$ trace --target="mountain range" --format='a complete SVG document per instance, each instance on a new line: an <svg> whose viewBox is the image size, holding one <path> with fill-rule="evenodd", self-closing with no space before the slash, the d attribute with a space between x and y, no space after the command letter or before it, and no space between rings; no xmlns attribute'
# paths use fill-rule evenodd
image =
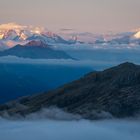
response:
<svg viewBox="0 0 140 140"><path fill-rule="evenodd" d="M109 45L110 43L115 44L130 44L134 43L139 44L140 36L140 29L134 30L134 31L118 33L111 33L113 32L101 34L86 32L78 32L74 30L70 29L65 29L65 30L63 29L62 31L61 29L59 34L68 39L69 38L72 36L77 38L77 42L93 44L105 44L105 43Z"/></svg>
<svg viewBox="0 0 140 140"><path fill-rule="evenodd" d="M114 33L100 34L85 32L80 32L70 29L62 29L58 32L54 33L43 27L25 26L20 25L15 23L7 23L9 24L4 24L0 25L0 50L6 49L10 47L12 47L18 44L22 45L29 42L33 40L40 40L47 44L57 46L58 44L62 45L66 45L70 46L70 48L75 45L78 46L82 44L89 45L90 43L91 47L89 48L101 48L103 47L108 48L113 45L112 49L113 48L116 48L118 44L119 45L125 45L126 48L130 48L137 47L140 45L140 29L139 29L132 31L125 32L119 33ZM122 46L120 46L121 49Z"/></svg>
<svg viewBox="0 0 140 140"><path fill-rule="evenodd" d="M17 44L21 44L26 42L26 43L33 40L40 40L44 42L44 43L51 44L57 44L55 43L62 44L71 44L75 43L75 40L66 40L64 39L60 36L50 31L45 28L41 27L25 26L19 25L15 23L7 23L9 24L4 24L0 25L0 41L4 44L10 47L12 47Z"/></svg>
<svg viewBox="0 0 140 140"><path fill-rule="evenodd" d="M45 108L56 107L62 109L62 110L75 115L79 115L86 119L95 119L110 118L114 117L119 118L133 117L138 115L140 112L140 66L135 64L126 62L117 66L107 69L103 71L92 72L77 80L49 92L45 92L42 94L34 96L25 97L8 103L0 106L0 112L1 116L4 116L4 112L8 112L7 113L12 116L17 115L25 116L28 114L39 111L40 109Z"/></svg>

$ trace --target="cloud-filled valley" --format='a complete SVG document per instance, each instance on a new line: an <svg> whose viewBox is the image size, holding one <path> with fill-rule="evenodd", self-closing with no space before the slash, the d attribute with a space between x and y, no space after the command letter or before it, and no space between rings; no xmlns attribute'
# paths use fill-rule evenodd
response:
<svg viewBox="0 0 140 140"><path fill-rule="evenodd" d="M83 140L133 140L139 140L140 136L140 121L128 120L114 120L94 121L88 121L84 120L76 121L62 121L46 120L26 121L9 121L0 119L0 138L3 140L32 140L67 140L78 140L76 139Z"/></svg>
<svg viewBox="0 0 140 140"><path fill-rule="evenodd" d="M0 140L140 140L140 13L140 0L76 0L39 0L41 1L33 0L26 1L14 0L11 2L8 0L0 0L0 92Z"/></svg>

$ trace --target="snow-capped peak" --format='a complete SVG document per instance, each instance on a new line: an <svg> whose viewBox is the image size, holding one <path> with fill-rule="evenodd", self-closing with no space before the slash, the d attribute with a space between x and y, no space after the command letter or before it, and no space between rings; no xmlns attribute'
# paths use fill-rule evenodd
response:
<svg viewBox="0 0 140 140"><path fill-rule="evenodd" d="M140 31L139 31L135 34L134 35L134 36L136 39L140 39Z"/></svg>
<svg viewBox="0 0 140 140"><path fill-rule="evenodd" d="M0 25L0 39L15 40L19 39L20 40L26 40L26 39L34 34L40 35L42 32L46 31L46 29L42 27L27 26L23 26L15 23L7 23L9 24L4 24Z"/></svg>
<svg viewBox="0 0 140 140"><path fill-rule="evenodd" d="M25 44L33 40L39 40L45 43L50 45L61 44L72 44L76 42L70 40L66 40L62 37L50 31L43 27L28 26L24 26L14 23L7 23L9 24L4 24L0 25L0 42L3 42L0 44L0 48L2 43L3 46L3 44L8 47L12 47L16 45L17 44Z"/></svg>

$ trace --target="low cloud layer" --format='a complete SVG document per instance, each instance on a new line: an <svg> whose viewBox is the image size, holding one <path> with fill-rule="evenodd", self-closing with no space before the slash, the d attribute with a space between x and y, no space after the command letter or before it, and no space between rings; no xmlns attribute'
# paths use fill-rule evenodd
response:
<svg viewBox="0 0 140 140"><path fill-rule="evenodd" d="M120 63L121 62L115 61L111 61L113 62L109 61L111 62L104 60L106 61L102 60L75 60L67 59L69 60L61 59L37 59L23 58L19 58L15 56L7 56L3 57L0 57L0 63L9 63L13 64L11 63L24 64L32 64L36 65L39 64L52 65L69 66L84 67L88 67L93 69L94 70L100 70L108 68L112 66L114 66Z"/></svg>
<svg viewBox="0 0 140 140"><path fill-rule="evenodd" d="M8 121L0 119L0 139L5 140L94 140L139 140L140 138L140 121L132 121L128 120L126 121L122 120L98 121L92 121L94 122L82 120L80 121L57 121L51 120L31 121Z"/></svg>

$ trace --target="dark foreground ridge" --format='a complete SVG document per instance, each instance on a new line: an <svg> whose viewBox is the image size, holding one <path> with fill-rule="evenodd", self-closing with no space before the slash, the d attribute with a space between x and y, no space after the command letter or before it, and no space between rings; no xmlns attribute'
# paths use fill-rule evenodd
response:
<svg viewBox="0 0 140 140"><path fill-rule="evenodd" d="M118 118L132 117L140 113L140 66L127 62L112 68L99 72L93 72L86 75L80 79L71 83L65 85L59 88L48 93L44 93L39 95L27 97L0 106L0 111L2 115L6 112L11 115L19 114L24 116L31 113L38 111L42 108L48 108L54 106L59 108L69 113L81 115L83 118L90 119L98 119L106 117L110 117L112 116Z"/></svg>

